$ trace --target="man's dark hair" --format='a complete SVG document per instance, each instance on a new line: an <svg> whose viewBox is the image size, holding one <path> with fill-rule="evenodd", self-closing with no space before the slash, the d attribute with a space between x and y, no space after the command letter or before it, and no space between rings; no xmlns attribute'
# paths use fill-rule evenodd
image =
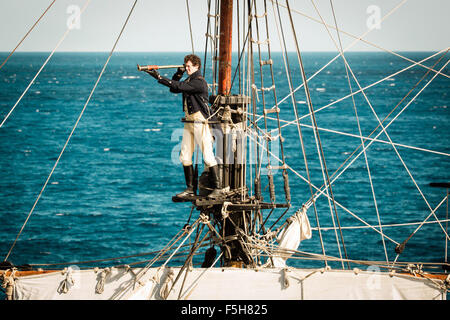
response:
<svg viewBox="0 0 450 320"><path fill-rule="evenodd" d="M187 63L188 61L192 61L191 62L194 66L198 66L199 70L201 67L201 60L197 55L191 54L190 55L186 55L184 58L184 63Z"/></svg>

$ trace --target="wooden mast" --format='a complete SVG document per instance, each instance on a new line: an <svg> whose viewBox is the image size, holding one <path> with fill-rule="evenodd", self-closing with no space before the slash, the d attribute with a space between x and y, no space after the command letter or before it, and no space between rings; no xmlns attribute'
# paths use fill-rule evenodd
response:
<svg viewBox="0 0 450 320"><path fill-rule="evenodd" d="M219 48L219 65L218 94L225 97L230 95L231 91L231 81L232 49L233 2L233 0L222 0L220 3L220 25ZM230 179L231 177L230 166L227 160L229 156L228 125L225 121L224 126L224 133L222 145L223 147L223 164L221 167L221 177L222 175L221 183L223 188L226 188L230 186Z"/></svg>
<svg viewBox="0 0 450 320"><path fill-rule="evenodd" d="M220 95L229 95L231 88L231 74L232 52L232 32L233 16L232 12L233 8L233 0L222 0L220 6L220 27L219 50L219 89L218 91Z"/></svg>
<svg viewBox="0 0 450 320"><path fill-rule="evenodd" d="M223 163L221 167L221 172L222 179L221 183L223 188L231 187L231 178L233 175L232 168L235 166L228 164L229 156L229 144L230 122L232 122L229 112L230 108L227 97L231 96L232 37L233 12L233 0L221 0L220 5L220 26L219 49L219 65L218 94L223 97L223 103L221 104L224 109L222 113L223 127L224 132L222 145L223 147ZM235 241L231 241L226 245L228 249L222 248L224 255L224 266L241 267L243 262L239 262L239 254L237 250ZM229 236L235 235L236 231L230 222L227 223L223 222L222 226L224 235ZM240 218L233 214L230 217L234 225L241 227L242 223Z"/></svg>

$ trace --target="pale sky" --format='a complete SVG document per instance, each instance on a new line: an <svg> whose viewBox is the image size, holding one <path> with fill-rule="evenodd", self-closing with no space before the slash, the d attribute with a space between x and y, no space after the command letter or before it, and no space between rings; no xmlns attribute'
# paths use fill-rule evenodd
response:
<svg viewBox="0 0 450 320"><path fill-rule="evenodd" d="M438 51L450 45L449 24L450 0L332 0L339 28L355 36L359 37L378 21L376 16L383 17L398 5L402 4L399 8L369 33L364 39L383 48L394 51ZM191 52L191 44L187 14L186 0L139 0L116 50L117 51L141 51L145 52L168 51ZM110 51L135 0L91 0L79 20L79 27L71 30L57 51ZM10 52L53 0L0 0L0 51ZM57 0L51 8L19 48L18 51L52 51L67 29L67 21L89 0ZM294 11L293 16L301 51L337 51L324 26ZM207 13L207 0L188 0L194 37L194 47L196 52L204 51ZM274 23L272 1L267 0L271 45L273 51L280 51L280 44L276 27ZM319 20L319 16L310 0L290 0L289 3L292 8ZM329 0L313 0L321 15L327 24L335 26ZM292 40L291 28L285 8L280 7L290 51L295 50ZM380 51L377 48L363 43L357 43L351 50L366 51ZM345 48L355 39L344 34L340 35ZM258 0L258 14L262 13L263 1ZM237 50L237 38L235 34L233 51ZM264 19L260 19L260 30L264 30ZM238 5L242 8L246 0L240 0ZM234 14L236 14L237 1L234 1ZM337 40L335 31L331 29L333 37ZM280 4L285 5L285 0L279 0ZM242 14L240 17L242 38ZM236 22L233 30L237 30Z"/></svg>

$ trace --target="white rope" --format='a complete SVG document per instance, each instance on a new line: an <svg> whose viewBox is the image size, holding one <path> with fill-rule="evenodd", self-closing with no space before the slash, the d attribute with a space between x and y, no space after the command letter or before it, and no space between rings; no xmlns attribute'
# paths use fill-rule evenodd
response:
<svg viewBox="0 0 450 320"><path fill-rule="evenodd" d="M281 24L282 22L278 20L275 14L275 8L272 0L274 16L278 33L278 37L280 41L280 45L283 49L283 57L286 74L288 80L290 92L293 108L297 119L296 103L293 94L289 72L287 64L287 57L285 57L287 51L282 40L282 34L280 33ZM322 177L326 186L326 181L325 170L323 161L321 153L319 147L319 143L316 130L313 130L315 143L318 155L321 168ZM329 195L328 188L326 188L326 195L330 212L331 219L334 227L335 225L335 221L333 213L333 208L331 202L333 199ZM337 231L335 228L335 235L338 249L340 257L342 258L341 247ZM306 90L305 84L307 81L302 72L303 86ZM310 113L311 117L311 122L314 126L314 122L312 117L312 113ZM309 100L309 93L305 92L307 99ZM301 135L299 126L298 127L299 135ZM310 100L308 105L312 103ZM299 120L295 123L299 124ZM304 150L302 145L302 149L304 153ZM278 22L280 25L278 28ZM344 265L341 266L344 268ZM278 0L277 5L278 7ZM306 158L305 163L306 165ZM311 182L308 183L311 184Z"/></svg>
<svg viewBox="0 0 450 320"><path fill-rule="evenodd" d="M172 258L180 248L186 241L186 240L190 238L190 236L193 232L194 231L197 224L199 223L200 219L198 219L193 225L191 228L191 229L184 239L174 251L164 263L161 267L162 268L164 268L167 264Z"/></svg>
<svg viewBox="0 0 450 320"><path fill-rule="evenodd" d="M389 237L385 234L383 234L377 229L373 226L366 222L348 209L335 200L335 203L341 208L347 212L352 216L361 222L366 225L366 227L362 226L356 227L346 227L348 228L343 227L342 229L360 228L370 228L381 235L385 238L398 245L399 243L395 241ZM290 166L286 164L287 168L300 178L309 184L308 180ZM424 224L428 218L437 210L447 197L445 197L440 203L430 214L423 222ZM316 196L316 199L323 194L324 190L321 190L313 184L310 185L319 192ZM270 151L269 152L270 154L281 162L279 158ZM388 124L389 126L400 114L404 109ZM440 223L440 221L444 222L447 220L438 220L432 223ZM353 163L356 159L356 158L360 156L362 152L352 161ZM350 163L347 167L343 169L344 171L352 164ZM329 230L334 228L327 227L325 230ZM339 177L335 177L337 178L330 182L333 183ZM255 140L250 136L248 136L252 139L257 143L259 142ZM448 239L448 235L444 230L444 232ZM318 230L318 228L311 228L315 230ZM421 93L419 92L416 96ZM409 105L412 101L407 104ZM368 145L366 149L370 146ZM339 175L343 173L342 171ZM322 227L319 228L322 230ZM265 147L261 145L263 148Z"/></svg>
<svg viewBox="0 0 450 320"><path fill-rule="evenodd" d="M385 266L385 267L390 269L397 268L397 269L402 268L401 266L395 267L391 264L387 263L384 261L368 260L364 260L342 259L337 257L292 249L283 248L273 242L269 244L262 244L254 241L252 242L248 242L247 245L263 252L266 252L266 254L260 254L261 256L265 256L269 257L273 255L273 252L277 251L279 254L283 254L290 255L290 259L320 260L324 260L340 262L342 261L346 262L350 262L358 264L371 265L378 265L381 267ZM405 261L403 262L398 262L398 264L408 268L408 270L411 270L411 266L420 265L418 269L422 269L423 266L436 267L440 267L446 263L424 262L411 262ZM330 270L330 267L318 269L323 273L325 271Z"/></svg>
<svg viewBox="0 0 450 320"><path fill-rule="evenodd" d="M188 299L188 298L196 287L201 277L202 277L209 271L214 267L218 260L222 257L223 253L222 251L220 254L215 260L212 265L202 272L191 284L185 291L185 293L179 298L182 299Z"/></svg>
<svg viewBox="0 0 450 320"><path fill-rule="evenodd" d="M307 81L308 82L312 79L323 70L327 67L339 57L340 55L338 54L309 78ZM368 29L364 34L359 37L343 50L344 52L351 48L352 47L360 40L373 30L374 29ZM380 23L385 20L385 19L399 8L407 0L403 0L400 4L391 10L390 12L380 19ZM290 93L278 103L278 105L280 104L290 96L293 94L291 93ZM301 88L304 84L302 82L302 84L295 89L294 89L293 93L294 93ZM272 5L274 5L274 1L272 0ZM315 110L316 113L319 110Z"/></svg>
<svg viewBox="0 0 450 320"><path fill-rule="evenodd" d="M53 5L54 4L56 0L53 0L51 3L41 15L28 31L24 36L19 42L16 46L10 53L0 66L0 69L4 66L9 59L14 53L17 49L27 37L31 32L34 28L48 11Z"/></svg>
<svg viewBox="0 0 450 320"><path fill-rule="evenodd" d="M311 182L308 163L304 144L300 126L300 123L297 111L295 99L293 94L295 90L293 91L292 85L290 77L289 72L285 72L288 79L291 101L292 101L297 126L297 130L299 137L299 139L307 176L308 179L303 179L308 183L310 190L311 195L313 195L312 187L313 185ZM282 56L286 71L287 69L287 64L285 55L286 49L281 41L280 28L281 28L281 20L277 19L275 12L275 5L272 0L272 6L274 17L276 27L280 41L281 47L284 48ZM326 254L326 252L321 233L319 228L319 237L322 250L323 254ZM320 226L320 223L316 206L313 199L314 208L316 220L317 225ZM279 28L278 23L280 23L280 27ZM339 244L337 248L340 248ZM279 101L278 105L281 103ZM273 107L278 107L277 105ZM281 127L278 129L281 130Z"/></svg>
<svg viewBox="0 0 450 320"><path fill-rule="evenodd" d="M396 227L402 227L418 225L425 224L434 224L438 222L436 221L422 221L420 222L401 223L397 224L386 224L382 225L383 228ZM351 230L358 229L366 229L370 227L366 226L344 226L346 227L342 227L342 229L347 229ZM321 227L321 231L326 231L333 230L334 227ZM450 222L450 219L442 219L444 220L440 220L438 221L442 223L446 222ZM311 230L318 230L318 228L316 227L312 227Z"/></svg>
<svg viewBox="0 0 450 320"><path fill-rule="evenodd" d="M215 7L216 14L214 15L210 14L211 8L211 0L208 0L208 11L207 18L208 16L207 25L207 31L205 36L208 43L208 37L212 40L209 41L211 56L211 60L212 80L213 84L212 85L212 94L216 94L216 87L219 85L215 82L216 78L217 72L216 67L218 43L217 42L219 38L218 32L219 18L217 1ZM214 20L214 35L210 34L211 25L210 21L213 16ZM206 43L205 50L207 45ZM206 66L206 60L205 63Z"/></svg>
<svg viewBox="0 0 450 320"><path fill-rule="evenodd" d="M370 260L362 260L342 259L337 257L314 253L302 251L291 249L281 248L273 242L269 244L256 241L252 241L245 243L250 247L260 251L259 256L265 256L270 257L274 254L272 252L276 251L282 254L290 255L290 259L318 260L323 260L339 262L350 262L358 264L371 265L379 265L380 267L387 266L385 267L391 269L394 267L392 265L386 264L386 262ZM438 263L419 262L400 262L398 263L405 266L407 265L418 264L431 266L438 266L443 265ZM323 273L331 268L327 267L316 270ZM401 268L400 266L395 268Z"/></svg>
<svg viewBox="0 0 450 320"><path fill-rule="evenodd" d="M383 234L376 196L369 164L366 151L364 153L364 157L366 166L371 189L375 210L377 216L379 229L380 227L381 238L383 245L386 261L389 264L388 256ZM319 11L313 0L311 1L316 11L323 23L329 35L336 47L344 62L350 93L352 93L352 88L349 75L348 70L350 70L352 74L356 81L357 81L346 59L342 50L342 45L341 40L339 35L339 31L336 32L338 33L339 47L338 45L332 36ZM360 136L362 136L362 132L359 119L355 101L352 95L352 100L356 118L357 122L358 130ZM336 30L339 30L337 26L337 22L333 6L332 0L330 0L330 4L333 12L333 15L336 27ZM363 139L361 137L360 141L363 148L364 148L365 144ZM361 90L361 88L358 82L358 86Z"/></svg>
<svg viewBox="0 0 450 320"><path fill-rule="evenodd" d="M361 89L365 90L371 87L388 80L397 75L417 65L419 63L415 63L396 72L373 83ZM332 106L335 104L355 95L361 92L363 90L358 90L350 94L349 94L330 103L324 106L319 108L314 111L316 113ZM285 126L296 124L296 122L310 116L310 113L309 113L290 121L280 119L281 122L287 123L280 128L287 127ZM419 62L424 62L448 50L450 48L446 48L441 50L428 57L424 58ZM271 108L274 108L278 106L288 98L291 96L291 93L285 97L276 105ZM322 68L307 80L309 81L322 70ZM256 121L257 122L264 118L264 115L260 115ZM301 88L304 85L302 84L294 90L294 92ZM267 119L275 120L274 118L268 117ZM318 127L319 130L326 130ZM299 124L303 126L305 124ZM431 151L437 153L439 152L433 151ZM441 154L449 155L445 153ZM383 141L382 139L378 141Z"/></svg>
<svg viewBox="0 0 450 320"><path fill-rule="evenodd" d="M60 294L65 294L75 285L75 281L72 274L73 270L71 267L64 269L65 278L61 281L58 288L57 287L57 292Z"/></svg>
<svg viewBox="0 0 450 320"><path fill-rule="evenodd" d="M382 130L377 134L375 138L382 134L398 117L420 94L436 77L438 73L436 73L405 106L386 126L382 126ZM370 141L363 149L339 174L331 182L331 184L338 179L341 174L352 164L374 141ZM421 194L432 213L434 216L434 213L431 208L431 207L426 199L415 181L411 175L408 169L407 169L408 173ZM449 64L450 60L446 60L448 61L442 66L440 70L442 70ZM448 237L447 233L440 223L438 223L446 235ZM407 168L402 159L400 158L406 169ZM439 219L435 216L436 220Z"/></svg>
<svg viewBox="0 0 450 320"><path fill-rule="evenodd" d="M382 82L386 81L399 74L417 65L419 63L415 63L396 72L369 85L361 89L365 90ZM332 106L335 104L340 102L361 92L363 90L357 90L352 93L347 95L332 102L326 105L315 110L315 114L316 113ZM424 62L436 56L437 55L447 51L450 47L446 47L446 48L441 50L426 58L425 58L419 62ZM288 125L295 124L297 119L287 122L287 124L283 125L282 128ZM308 81L312 80L312 78L323 70L322 68L310 77ZM279 101L278 106L289 97L289 95ZM301 120L311 115L308 113L298 119L300 120ZM304 85L302 84L294 90L294 92L301 88ZM272 106L276 108L276 105Z"/></svg>
<svg viewBox="0 0 450 320"><path fill-rule="evenodd" d="M331 129L321 128L323 127L316 127L320 130L323 131L356 138L360 139L369 140L385 144L391 144L389 141L382 140L380 139L376 139L365 136L358 135ZM417 147L394 142L393 145L400 147L426 152L449 157L450 155L449 153L447 153L439 151ZM311 127L313 126L305 124L301 124L301 126L309 128L313 128ZM276 121L278 119L272 118L268 118L268 119Z"/></svg>
<svg viewBox="0 0 450 320"><path fill-rule="evenodd" d="M2 286L5 290L6 300L13 300L13 296L15 284L15 281L19 278L15 275L18 270L17 268L13 267L12 269L8 269L4 271L3 276ZM11 275L7 276L7 274L9 271Z"/></svg>
<svg viewBox="0 0 450 320"><path fill-rule="evenodd" d="M449 191L447 187L446 204L447 204L446 211L446 217L448 220L449 198ZM444 261L447 262L448 254L448 240L446 237L445 242L445 257ZM446 230L448 230L448 222L446 222ZM450 280L449 283L450 285Z"/></svg>
<svg viewBox="0 0 450 320"><path fill-rule="evenodd" d="M97 283L95 288L95 292L98 294L102 294L104 291L104 287L106 282L106 278L111 272L111 268L108 267L108 268L103 269L99 277L99 279Z"/></svg>
<svg viewBox="0 0 450 320"><path fill-rule="evenodd" d="M317 127L317 129L322 131L355 138L367 140L371 140L372 141L391 145L391 143L385 140L372 138L368 136L363 136L356 134L349 133L337 130L329 129L321 127ZM450 154L445 152L428 149L420 147L408 145L400 143L393 142L394 146L401 147L415 150L449 157ZM270 139L278 137L279 136L273 137L262 130L261 133L265 138ZM280 122L284 122L288 125L294 125L293 121L291 121L280 119ZM308 128L313 129L313 126L306 124L300 123L300 126ZM279 119L267 116L266 119L275 121ZM248 112L242 112L248 115ZM260 115L260 119L264 116Z"/></svg>
<svg viewBox="0 0 450 320"><path fill-rule="evenodd" d="M290 259L315 260L323 260L339 262L343 261L346 262L350 262L356 264L360 264L368 266L372 265L376 265L382 268L390 269L390 276L396 275L396 270L407 271L411 271L418 270L419 272L423 272L423 266L427 266L431 268L438 268L442 267L443 263L423 262L400 262L396 263L400 266L395 266L391 264L387 264L384 261L368 260L341 259L337 257L319 254L296 250L286 249L281 248L276 250L283 250L285 254L291 254ZM316 270L315 272L319 271L322 273L331 270L330 266ZM354 271L359 272L360 270L355 268ZM270 257L270 254L266 255Z"/></svg>
<svg viewBox="0 0 450 320"><path fill-rule="evenodd" d="M61 44L72 29L69 25L67 29L61 38L44 63L34 77L30 82L23 93L22 94L0 124L0 128L1 128L20 102L41 72L47 64L57 49ZM87 0L84 5L80 12L80 17L90 2L92 0Z"/></svg>
<svg viewBox="0 0 450 320"><path fill-rule="evenodd" d="M368 98L364 91L361 87L359 82L354 74L345 57L340 50L340 54L342 57L346 66L352 75L353 78L358 86L370 108L376 118L389 141L398 157L406 170L411 179L421 195L430 210L432 209L428 201L418 185L404 161L398 152L397 148L396 148L378 116ZM367 158L364 146L364 141L362 141L363 151L365 156L366 162L367 167L368 165ZM370 178L371 186L374 198L376 197L373 190L373 186L371 178ZM327 28L328 33L338 49L337 45ZM378 217L379 217L378 209L376 203L375 199L375 205ZM445 230L440 223L439 223L443 231L445 232ZM435 78L433 77L430 82ZM319 12L319 16L322 18ZM438 220L437 216L435 220ZM370 176L370 171L368 175ZM361 136L361 130L360 133Z"/></svg>
<svg viewBox="0 0 450 320"><path fill-rule="evenodd" d="M148 271L152 265L162 257L165 253L169 251L172 246L179 241L184 234L186 234L186 229L181 229L167 244L154 259L147 263L147 265L141 269L138 273L134 275L134 283L140 283L141 279ZM163 269L167 263L175 254L189 237L194 230L199 221L199 218L191 225L191 232L187 234L184 240L172 254L168 259L164 265L159 267L151 281L158 282L157 278L159 270ZM132 284L122 287L120 291L116 293L116 297L129 289L128 288L133 285Z"/></svg>
<svg viewBox="0 0 450 320"><path fill-rule="evenodd" d="M375 227L371 225L365 221L357 215L341 204L336 200L335 201L335 202L338 206L344 210L356 219L370 228L374 231L378 233L380 233L380 231ZM318 192L315 196L314 198L316 199L321 195L323 194L324 190L322 190L313 184L311 183L304 177L294 169L288 165L286 163L286 169L288 169L291 171L301 179L307 183ZM384 233L384 237L392 242L396 244L400 244L399 243L389 237L385 234ZM273 157L281 162L281 159L280 159L270 151L269 152ZM249 137L257 143L260 143L256 141L255 141L250 135Z"/></svg>
<svg viewBox="0 0 450 320"><path fill-rule="evenodd" d="M248 93L252 92L253 86L251 78L251 68L252 54L251 56L252 51L250 50L251 46L250 40L247 44L246 59L243 59L244 63L243 68L243 79L247 79L244 84L246 88L244 86L244 92ZM253 173L256 179L257 173L256 168L254 169L251 162L248 166L250 170L249 177L250 175L250 181L254 182ZM255 144L253 150L251 145L249 148L249 155L252 160L258 156L256 145ZM257 191L253 191L254 184L250 182L250 195ZM248 22L248 29L252 25ZM256 98L258 98L257 93L256 94ZM254 102L252 98L252 105ZM244 133L248 136L247 132ZM251 134L251 129L249 129L249 130ZM244 30L244 25L243 28ZM246 170L247 172L247 167Z"/></svg>
<svg viewBox="0 0 450 320"><path fill-rule="evenodd" d="M192 50L192 54L194 54L195 53L194 46L193 36L192 31L192 27L190 14L190 10L188 0L186 0L186 4L187 14L188 22L190 33L190 37Z"/></svg>
<svg viewBox="0 0 450 320"><path fill-rule="evenodd" d="M351 45L344 49L344 52L351 48L356 42L360 41L365 43L396 56L409 62L414 63L426 69L439 74L447 78L450 78L450 76L446 74L429 67L425 65L421 64L421 62L416 63L415 61L404 56L391 50L382 47L367 40L363 39L369 32L374 29L370 29L365 33L359 37L352 34L336 27L325 23L324 20L320 21L298 10L292 9L290 10L305 17L318 23L336 30L337 31L356 39ZM406 2L408 0L404 0L391 10L391 12L389 13L380 20L380 24L382 22L390 15ZM281 4L279 5L286 8L286 6ZM272 2L275 0L271 0Z"/></svg>
<svg viewBox="0 0 450 320"><path fill-rule="evenodd" d="M169 243L164 250L162 250L160 255L156 257L141 270L137 276L136 274L136 279L138 280L144 276L145 274L155 262L173 246L186 232L184 231L175 241L175 239L178 235L180 232L172 239L173 243L169 246L170 242ZM190 236L195 229L198 224L200 220L199 218L191 225L190 230L183 241L181 243L169 257L161 267L159 267L160 269L165 267L165 266L171 259Z"/></svg>
<svg viewBox="0 0 450 320"><path fill-rule="evenodd" d="M173 280L174 274L174 272L172 268L168 268L168 273L166 278L160 289L159 293L162 299L165 300L166 300L169 295L171 290L169 290L169 283L173 283L171 284L173 285L174 278Z"/></svg>
<svg viewBox="0 0 450 320"><path fill-rule="evenodd" d="M447 198L447 195L438 205L434 210L432 208L431 212L421 224L416 228L412 234L414 235L425 223L431 216L432 215L434 215L436 218L436 224L437 222L440 226L441 225L440 221L437 218L435 214L435 211L444 203ZM449 239L449 237L445 230L444 231L445 236L446 234L446 239Z"/></svg>
<svg viewBox="0 0 450 320"><path fill-rule="evenodd" d="M386 128L392 124L401 113L405 110L428 85L434 78L433 76L433 79L432 79L417 93L415 97L413 97L409 103L396 115L386 127ZM344 168L342 172L330 183L332 183L352 164L361 154L362 152L358 154L356 158L352 160L352 162L348 164L346 168ZM382 132L381 132L364 148L366 149L371 145ZM299 176L304 179L302 176L297 173L295 174L299 175ZM323 193L323 190L322 190L319 195ZM442 69L445 68L446 65L442 67Z"/></svg>

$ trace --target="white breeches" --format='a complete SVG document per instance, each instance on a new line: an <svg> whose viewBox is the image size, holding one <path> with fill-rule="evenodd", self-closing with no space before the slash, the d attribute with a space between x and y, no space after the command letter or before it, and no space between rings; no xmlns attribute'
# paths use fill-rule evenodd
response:
<svg viewBox="0 0 450 320"><path fill-rule="evenodd" d="M200 122L201 121L206 121L200 111L190 115L186 114L186 120L190 121L200 121L197 123L187 122L184 125L183 135L180 154L180 160L183 166L189 166L193 164L192 157L195 149L195 145L199 145L203 155L203 160L208 167L218 165L213 151L213 138L208 124Z"/></svg>

